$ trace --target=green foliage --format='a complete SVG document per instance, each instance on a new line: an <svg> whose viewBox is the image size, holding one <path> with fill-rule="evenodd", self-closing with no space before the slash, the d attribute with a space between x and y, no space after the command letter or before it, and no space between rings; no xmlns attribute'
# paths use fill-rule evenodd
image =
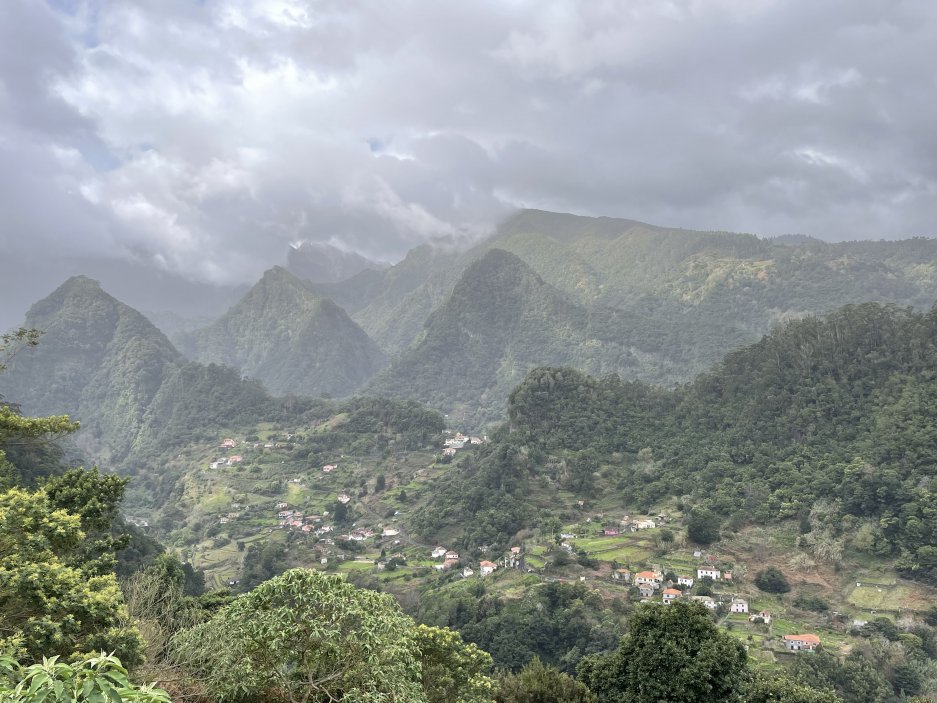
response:
<svg viewBox="0 0 937 703"><path fill-rule="evenodd" d="M761 590L770 593L780 594L790 591L790 586L783 574L777 567L770 566L756 573L754 580L755 585Z"/></svg>
<svg viewBox="0 0 937 703"><path fill-rule="evenodd" d="M551 667L544 666L539 658L535 658L517 674L507 674L500 679L498 692L495 698L497 703L597 703L596 698L587 687L570 676Z"/></svg>
<svg viewBox="0 0 937 703"><path fill-rule="evenodd" d="M0 637L0 650L12 650L29 662L38 661L44 656L76 654L104 650L115 652L129 665L139 661L141 643L137 631L125 624L123 601L114 573L102 573L98 560L87 561L80 516L55 508L45 491L30 493L17 488L0 494L0 622L4 623Z"/></svg>
<svg viewBox="0 0 937 703"><path fill-rule="evenodd" d="M691 541L704 546L711 544L719 539L719 534L720 522L716 515L710 511L705 509L695 509L691 514L687 523L688 536Z"/></svg>
<svg viewBox="0 0 937 703"><path fill-rule="evenodd" d="M696 703L703 700L738 701L743 688L746 676L746 656L743 646L727 633L717 628L705 608L698 604L678 601L665 608L655 605L639 607L629 622L628 629L617 650L611 653L588 657L579 663L578 672L580 678L602 702L645 703Z"/></svg>
<svg viewBox="0 0 937 703"><path fill-rule="evenodd" d="M262 699L271 703L319 700L377 703L407 700L416 703L427 700L421 685L420 654L412 623L390 596L357 589L340 577L311 570L294 569L276 577L226 606L207 622L180 632L173 641L177 658L212 695L229 701Z"/></svg>
<svg viewBox="0 0 937 703"><path fill-rule="evenodd" d="M755 676L744 696L745 703L841 703L842 699L833 692L828 690L819 690L793 680L785 676L771 675L760 673Z"/></svg>
<svg viewBox="0 0 937 703"><path fill-rule="evenodd" d="M492 665L492 657L473 644L464 643L460 634L449 629L418 625L414 632L417 646L420 652L422 683L428 703L489 703L496 688L495 682L489 675Z"/></svg>
<svg viewBox="0 0 937 703"><path fill-rule="evenodd" d="M315 294L306 283L282 268L274 267L234 306L219 319L206 328L190 334L183 347L191 357L204 363L222 364L236 368L244 375L260 380L272 393L317 396L344 396L353 393L386 364L386 356L368 336L334 303Z"/></svg>
<svg viewBox="0 0 937 703"><path fill-rule="evenodd" d="M59 661L59 657L43 658L42 662L24 667L11 657L0 657L0 699L6 703L133 703L170 703L169 695L164 691L151 685L137 686L130 682L126 671L118 658L102 653L70 664Z"/></svg>
<svg viewBox="0 0 937 703"><path fill-rule="evenodd" d="M483 584L462 582L452 588L428 591L421 596L417 619L429 624L458 630L464 638L490 653L498 667L518 671L536 657L568 672L573 672L579 659L585 655L614 649L621 624L620 617L612 611L599 594L580 584L547 583L527 589L521 598L507 598L485 593Z"/></svg>

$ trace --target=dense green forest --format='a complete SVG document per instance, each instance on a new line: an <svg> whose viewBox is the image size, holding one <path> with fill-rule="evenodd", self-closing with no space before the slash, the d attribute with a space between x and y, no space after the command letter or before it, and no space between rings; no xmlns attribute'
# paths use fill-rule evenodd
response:
<svg viewBox="0 0 937 703"><path fill-rule="evenodd" d="M711 512L725 526L799 518L813 538L833 541L857 530L868 552L897 556L899 570L913 578L932 579L937 571L937 542L934 487L937 416L937 312L924 313L876 304L848 306L821 319L811 317L787 324L758 343L729 354L723 362L691 384L672 391L621 380L615 375L597 379L569 369L536 369L510 396L508 424L495 435L498 441L484 450L431 514L421 516L423 528L436 529L444 522L463 524L467 515L478 515L466 538L482 544L534 520L537 512L524 501L526 486L545 469L549 455L561 454L566 458L564 481L584 496L610 490L643 513L669 495Z"/></svg>
<svg viewBox="0 0 937 703"><path fill-rule="evenodd" d="M289 393L312 396L347 396L357 390L386 364L386 357L368 335L356 325L338 305L313 293L308 285L284 269L276 267L265 273L261 280L234 306L218 320L206 328L183 336L180 341L180 349L191 358L204 363L223 364L240 370L242 374L262 382L271 393L278 395Z"/></svg>

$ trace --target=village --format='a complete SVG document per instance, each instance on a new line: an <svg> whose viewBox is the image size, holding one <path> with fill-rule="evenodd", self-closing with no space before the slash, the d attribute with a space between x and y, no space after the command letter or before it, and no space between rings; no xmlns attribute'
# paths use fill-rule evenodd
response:
<svg viewBox="0 0 937 703"><path fill-rule="evenodd" d="M459 549L454 542L425 543L407 529L413 506L432 500L434 482L445 481L449 471L458 470L460 458L486 442L486 437L448 431L434 448L375 457L338 453L313 455L305 462L295 459L303 437L295 431L263 427L240 438L223 437L204 453L186 489L192 494L192 514L205 525L205 537L178 544L181 555L205 571L212 585L237 587L246 547L273 541L288 547L292 563L377 581L392 592L422 583L452 584L472 578L497 592L510 592L539 583L562 582L582 584L607 598L666 607L679 600L700 603L723 628L745 643L751 656L770 660L814 651L820 647L841 650L855 631L879 614L897 615L886 608L868 607L860 599L875 588L859 583L836 608L820 613L795 606L790 598L760 591L753 583L753 567L744 545L723 542L705 549L688 543L683 514L673 503L648 514L613 509L612 502L567 494L569 502L549 508L560 520L550 529L523 531L504 544Z"/></svg>

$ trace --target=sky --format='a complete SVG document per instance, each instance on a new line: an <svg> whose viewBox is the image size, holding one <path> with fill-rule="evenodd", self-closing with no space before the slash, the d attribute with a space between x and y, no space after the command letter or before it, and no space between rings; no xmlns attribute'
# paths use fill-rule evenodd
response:
<svg viewBox="0 0 937 703"><path fill-rule="evenodd" d="M438 238L478 239L518 207L633 218L662 225L766 234L802 233L830 240L937 236L937 4L930 0L508 0L367 2L356 0L1 0L0 13L0 258L0 288L52 288L73 259L127 261L142 269L226 286L251 282L299 240L326 241L375 259L394 261L415 245Z"/></svg>

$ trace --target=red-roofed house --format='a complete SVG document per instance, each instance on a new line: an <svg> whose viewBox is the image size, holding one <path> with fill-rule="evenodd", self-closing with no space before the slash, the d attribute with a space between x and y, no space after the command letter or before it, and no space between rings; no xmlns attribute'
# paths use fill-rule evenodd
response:
<svg viewBox="0 0 937 703"><path fill-rule="evenodd" d="M669 588L664 590L662 596L664 605L670 604L674 600L682 596L682 592L677 589Z"/></svg>
<svg viewBox="0 0 937 703"><path fill-rule="evenodd" d="M634 583L637 585L644 585L642 584L652 585L656 590L660 585L660 579L659 575L652 571L643 571L636 574L634 578Z"/></svg>
<svg viewBox="0 0 937 703"><path fill-rule="evenodd" d="M480 572L482 576L490 574L497 568L496 564L490 561L482 561L480 564Z"/></svg>
<svg viewBox="0 0 937 703"><path fill-rule="evenodd" d="M795 634L793 635L785 635L784 638L785 647L790 651L813 651L820 645L820 638L814 634Z"/></svg>

